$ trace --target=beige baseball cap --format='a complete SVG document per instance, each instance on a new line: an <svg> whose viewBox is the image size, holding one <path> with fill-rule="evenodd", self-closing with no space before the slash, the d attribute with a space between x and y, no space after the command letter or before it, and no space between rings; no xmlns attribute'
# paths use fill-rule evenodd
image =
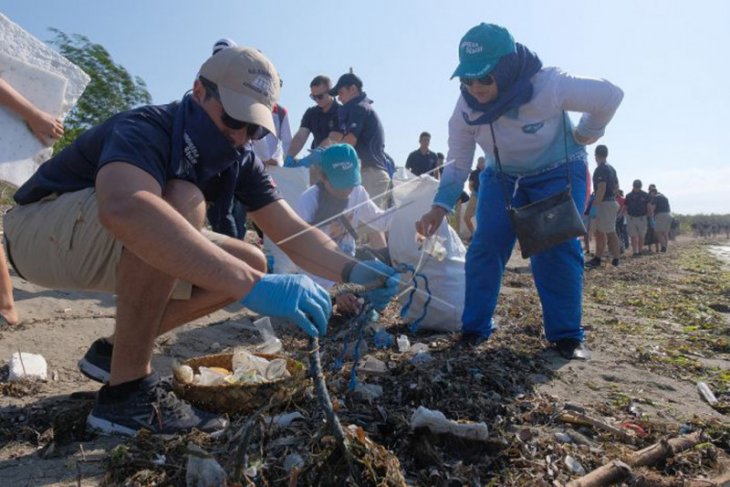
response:
<svg viewBox="0 0 730 487"><path fill-rule="evenodd" d="M231 47L221 50L209 58L200 68L199 75L218 85L221 102L226 113L235 119L263 126L272 133L276 133L272 115L272 107L279 98L280 84L280 78L274 66L261 52L256 49L244 47Z"/></svg>

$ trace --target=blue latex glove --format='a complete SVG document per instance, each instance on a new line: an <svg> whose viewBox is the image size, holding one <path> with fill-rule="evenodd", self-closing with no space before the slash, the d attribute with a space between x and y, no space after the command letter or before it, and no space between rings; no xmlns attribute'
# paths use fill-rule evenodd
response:
<svg viewBox="0 0 730 487"><path fill-rule="evenodd" d="M311 165L315 165L320 163L324 149L322 148L316 148L310 152L310 154L298 160L299 165L305 167L310 167Z"/></svg>
<svg viewBox="0 0 730 487"><path fill-rule="evenodd" d="M327 291L306 275L280 274L265 274L253 287L241 302L242 305L259 314L290 319L305 332L312 337L323 335L327 332L327 325L332 313L331 299Z"/></svg>
<svg viewBox="0 0 730 487"><path fill-rule="evenodd" d="M400 280L400 276L395 269L377 260L370 260L357 263L350 272L348 280L349 282L363 285L367 285L379 279L385 279L384 286L364 294L364 297L368 299L376 309L380 310L384 309L397 292Z"/></svg>
<svg viewBox="0 0 730 487"><path fill-rule="evenodd" d="M292 156L291 155L287 155L284 162L284 167L290 168L291 167L297 167L299 164L297 160Z"/></svg>
<svg viewBox="0 0 730 487"><path fill-rule="evenodd" d="M589 217L592 218L596 218L598 215L598 208L596 204L594 204L591 207L590 211L589 209Z"/></svg>

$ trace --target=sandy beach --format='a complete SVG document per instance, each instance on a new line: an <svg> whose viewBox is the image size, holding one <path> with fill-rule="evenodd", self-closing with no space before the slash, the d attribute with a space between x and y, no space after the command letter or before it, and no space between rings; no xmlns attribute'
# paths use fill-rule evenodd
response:
<svg viewBox="0 0 730 487"><path fill-rule="evenodd" d="M730 397L730 263L720 261L709 245L728 246L727 240L713 242L682 238L665 254L625 260L619 268L607 267L586 273L584 305L587 342L593 353L593 360L565 362L543 340L538 300L526 262L515 255L505 276L498 312L499 329L487 343L469 351L456 347L456 335L418 333L408 338L429 345L430 363L412 364L409 356L392 348L367 352L389 364L386 376L360 376L360 380L383 387L383 396L368 401L347 391L347 381L337 374L329 375L330 392L342 404L339 413L342 423L359 425L370 439L386 447L399 460L401 472L409 485L558 485L580 476L564 462L568 455L587 471L665 438L703 429L708 434L703 451L693 450L677 460L655 468L652 473L665 481L719 476L730 453L730 423L727 416ZM113 330L114 297L100 294L54 291L37 287L13 275L15 294L22 323L18 328L0 330L0 360L4 362L16 351L39 353L48 360L50 380L38 383L0 384L0 485L46 486L135 485L185 485L184 440L199 443L225 466L230 466L232 434L216 440L188 436L141 448L141 440L99 437L84 432L84 421L98 386L77 371L76 363L93 340ZM270 432L265 441L252 439L249 463L258 465L257 476L272 485L296 485L281 465L286 453L299 452L305 463L297 485L326 484L318 471L326 470L315 457L326 450L321 441L325 427L315 398L288 405L288 411L300 411L305 417L288 430ZM168 375L172 361L210 354L257 341L255 335L241 326L251 322L246 310L234 305L157 340L153 366ZM407 421L418 405L441 411L449 418L487 423L492 441L477 448L411 431ZM620 437L586 426L571 426L558 418L564 410L579 410L626 433ZM286 324L274 323L288 354L303 359L304 336ZM335 324L324 344L324 360L329 363L341 347L343 329ZM721 402L713 408L697 393L697 381L707 382ZM590 446L556 440L557 435L575 430L588 437ZM385 315L387 329L395 334L408 333L393 313ZM249 418L232 417L232 432ZM280 439L289 437L293 442L282 448ZM123 445L124 461L114 463ZM152 450L162 456L141 458Z"/></svg>

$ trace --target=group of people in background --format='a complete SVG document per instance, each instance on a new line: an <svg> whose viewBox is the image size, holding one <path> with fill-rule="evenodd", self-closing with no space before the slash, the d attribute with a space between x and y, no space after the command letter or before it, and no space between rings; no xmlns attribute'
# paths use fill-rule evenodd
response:
<svg viewBox="0 0 730 487"><path fill-rule="evenodd" d="M620 256L630 249L633 258L651 252L650 247L654 244L656 252L666 253L672 229L676 222L671 215L671 209L668 198L658 191L655 184L650 184L647 192L643 190L643 183L638 178L632 182L632 190L626 195L620 188L615 168L608 163L608 148L604 145L598 145L595 150L596 168L593 173L594 192L590 197L583 216L587 233L584 238L584 250L586 255L591 255L591 240L595 241L595 254L585 265L589 269L601 267L607 246L612 266L619 266ZM650 248L644 250L645 245Z"/></svg>

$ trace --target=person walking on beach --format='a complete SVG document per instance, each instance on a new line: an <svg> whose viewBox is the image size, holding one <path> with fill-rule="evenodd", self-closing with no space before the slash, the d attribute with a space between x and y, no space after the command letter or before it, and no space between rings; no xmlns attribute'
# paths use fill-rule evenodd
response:
<svg viewBox="0 0 730 487"><path fill-rule="evenodd" d="M427 174L433 177L437 177L435 169L438 167L438 162L436 153L432 152L429 147L431 136L428 132L422 132L419 137L419 148L409 154L405 167L409 170L416 176Z"/></svg>
<svg viewBox="0 0 730 487"><path fill-rule="evenodd" d="M650 197L646 192L642 190L642 181L637 179L632 183L632 191L627 194L625 198L625 202L627 215L627 227L629 236L631 241L632 253L634 257L641 255L648 226L648 217Z"/></svg>
<svg viewBox="0 0 730 487"><path fill-rule="evenodd" d="M63 123L57 118L39 109L6 81L0 77L0 108L5 108L22 118L26 123L28 128L43 145L49 146L64 135ZM5 324L12 326L18 325L19 319L13 296L13 287L9 273L7 260L4 250L0 246L0 325Z"/></svg>
<svg viewBox="0 0 730 487"><path fill-rule="evenodd" d="M104 384L87 419L88 428L102 433L133 435L143 427L155 433L174 434L195 428L209 432L225 427L223 418L197 409L171 395L150 365L155 337L237 301L256 313L287 318L312 337L325 334L332 308L329 294L305 275L266 274L266 259L258 247L204 229L206 202L239 199L245 203L253 221L276 242L289 238L281 247L301 268L332 280L368 283L385 276L387 284L366 296L382 308L396 291L397 275L393 269L377 261L356 263L339 251L330 237L306 224L279 196L262 163L254 160L245 166L238 164L250 141L259 139L275 130L271 111L279 96L280 82L273 64L256 49L231 46L211 56L200 68L192 89L181 101L159 106L145 106L118 114L82 134L65 150L44 164L15 194L17 204L5 217L6 242L16 272L28 281L53 289L93 290L117 294L114 343L97 339L78 364L85 374Z"/></svg>
<svg viewBox="0 0 730 487"><path fill-rule="evenodd" d="M662 253L667 252L668 241L668 237L671 225L672 218L670 212L670 205L667 197L658 191L654 184L649 184L649 194L650 198L649 207L650 212L654 215L655 227L655 237Z"/></svg>
<svg viewBox="0 0 730 487"><path fill-rule="evenodd" d="M621 253L628 249L630 245L627 231L625 198L623 190L618 189L617 192L616 200L619 206L616 222L616 233L619 238L621 246Z"/></svg>
<svg viewBox="0 0 730 487"><path fill-rule="evenodd" d="M590 269L600 267L603 254L607 245L612 258L611 265L619 266L620 246L616 231L616 219L619 208L616 198L616 192L618 188L618 180L615 169L607 162L608 150L605 145L598 145L595 150L595 157L597 166L593 174L593 185L595 192L595 199L593 204L596 208L596 217L594 221L595 229L595 257L586 263L586 268Z"/></svg>
<svg viewBox="0 0 730 487"><path fill-rule="evenodd" d="M505 205L505 193L516 208L565 190L569 172L573 200L577 208L584 208L586 196L586 145L596 142L602 135L623 98L623 92L608 81L572 76L556 68L544 68L537 55L513 39L507 29L498 25L482 23L469 30L459 42L459 64L452 76L460 79L460 94L449 124L449 164L445 169L431 210L417 222L417 230L424 235L432 235L452 208L468 176L477 143L490 160L481 175L477 204L477 225L466 259L466 287L465 306L462 318L462 342L475 345L489 337L493 329L493 316L505 267L512 253L516 238ZM544 327L547 340L554 343L561 356L567 358L587 358L588 353L583 344L582 307L583 257L578 239L572 239L531 257L531 267L542 305ZM584 113L574 128L565 111ZM504 175L498 172L494 155L498 150Z"/></svg>

